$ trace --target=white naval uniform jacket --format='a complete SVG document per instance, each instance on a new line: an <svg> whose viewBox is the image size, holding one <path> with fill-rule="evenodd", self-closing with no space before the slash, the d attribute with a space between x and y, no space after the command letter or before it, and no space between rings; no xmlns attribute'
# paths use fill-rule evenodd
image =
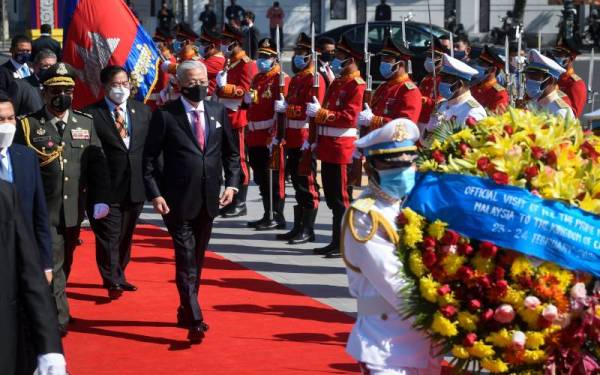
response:
<svg viewBox="0 0 600 375"><path fill-rule="evenodd" d="M549 112L548 113L566 118L569 116L572 118L576 118L572 109L562 98L565 94L558 90L556 90L546 96L542 98L537 101L528 103L528 108L532 109L536 109Z"/></svg>
<svg viewBox="0 0 600 375"><path fill-rule="evenodd" d="M402 319L395 308L399 307L403 302L398 294L404 283L400 272L402 265L395 253L397 248L388 234L389 230L397 237L396 219L400 211L400 200L393 204L387 203L380 198L375 198L370 188L346 211L342 232L342 253L346 262L350 293L358 302L358 314L347 344L347 352L358 361L387 368L420 368L425 369L430 366L430 343L423 334L412 328L411 321ZM377 229L369 240L364 242L369 236L374 220L379 223ZM359 239L355 238L353 230Z"/></svg>
<svg viewBox="0 0 600 375"><path fill-rule="evenodd" d="M488 116L483 106L474 99L469 90L458 97L442 102L437 110L437 113L432 114L426 128L428 132L431 132L437 128L442 120L448 121L453 120L462 127L466 122L468 118L473 118L476 122Z"/></svg>

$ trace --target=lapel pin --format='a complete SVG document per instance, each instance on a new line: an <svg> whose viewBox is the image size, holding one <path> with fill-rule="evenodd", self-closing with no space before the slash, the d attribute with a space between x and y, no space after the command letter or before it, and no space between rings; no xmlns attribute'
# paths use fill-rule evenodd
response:
<svg viewBox="0 0 600 375"><path fill-rule="evenodd" d="M77 123L78 122L76 118L73 116L72 118L72 122L75 123Z"/></svg>
<svg viewBox="0 0 600 375"><path fill-rule="evenodd" d="M131 113L135 113L135 109L132 108L131 111Z"/></svg>

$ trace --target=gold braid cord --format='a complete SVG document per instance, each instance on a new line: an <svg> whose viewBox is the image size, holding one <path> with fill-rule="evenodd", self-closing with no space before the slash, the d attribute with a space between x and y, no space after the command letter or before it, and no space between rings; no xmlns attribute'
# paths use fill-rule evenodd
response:
<svg viewBox="0 0 600 375"><path fill-rule="evenodd" d="M60 144L55 150L50 153L38 150L30 141L30 126L29 122L27 118L23 118L21 121L25 138L25 141L28 147L34 150L38 157L40 161L40 167L43 167L49 164L53 161L61 157L63 148Z"/></svg>

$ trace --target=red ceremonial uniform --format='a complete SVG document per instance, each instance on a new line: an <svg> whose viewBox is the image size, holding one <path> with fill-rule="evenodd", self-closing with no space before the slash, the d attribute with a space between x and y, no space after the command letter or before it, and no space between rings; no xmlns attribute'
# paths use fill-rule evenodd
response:
<svg viewBox="0 0 600 375"><path fill-rule="evenodd" d="M313 101L312 97L314 96L322 103L326 89L326 84L323 76L319 73L319 84L318 91L315 95L313 88L314 78L312 65L309 66L295 75L290 82L286 99L288 106L286 114L287 120L287 124L285 138L287 148L300 148L309 135L308 122L306 114L306 104Z"/></svg>
<svg viewBox="0 0 600 375"><path fill-rule="evenodd" d="M146 102L147 106L148 105L154 110L163 103L160 97L160 92L166 88L169 84L170 79L171 75L168 71L164 71L161 69L159 69L159 73L157 81L148 100ZM169 53L167 54L163 53L168 60L172 65L177 63L176 57Z"/></svg>
<svg viewBox="0 0 600 375"><path fill-rule="evenodd" d="M247 126L246 109L241 106L244 94L249 91L252 79L256 75L257 71L256 64L246 55L244 51L240 51L237 55L232 57L227 67L227 84L223 87L217 90L218 101L224 104L227 110L232 128L237 129Z"/></svg>
<svg viewBox="0 0 600 375"><path fill-rule="evenodd" d="M267 147L271 142L273 136L276 132L275 125L275 121L274 102L280 98L280 85L279 81L280 71L280 66L278 65L266 73L258 73L254 78L251 85L253 96L253 102L249 107L247 114L248 122L247 147ZM284 97L287 93L290 77L285 73L285 84L283 93Z"/></svg>
<svg viewBox="0 0 600 375"><path fill-rule="evenodd" d="M223 70L225 66L226 60L222 53L220 52L215 54L204 59L203 62L207 69L208 81L209 79L208 95L210 96L214 93L216 86L216 77L217 73Z"/></svg>
<svg viewBox="0 0 600 375"><path fill-rule="evenodd" d="M497 83L496 78L493 77L490 79L479 83L471 88L471 95L486 109L496 113L503 113L509 105L509 99L508 92L504 87Z"/></svg>
<svg viewBox="0 0 600 375"><path fill-rule="evenodd" d="M585 107L587 96L587 88L585 83L579 76L575 74L573 68L569 68L566 72L561 75L558 82L559 89L568 96L574 113L576 117L580 117Z"/></svg>
<svg viewBox="0 0 600 375"><path fill-rule="evenodd" d="M365 82L360 76L360 72L358 71L335 79L328 88L322 107L317 114L315 121L317 125L318 142L316 151L318 159L324 162L334 164L350 164L352 160L352 155L355 148L354 143L358 135L356 125L357 117L363 106L363 97L366 86Z"/></svg>
<svg viewBox="0 0 600 375"><path fill-rule="evenodd" d="M428 124L431 114L434 110L436 105L433 95L434 94L433 85L433 75L429 75L424 77L419 86L420 91L422 96L422 105L421 112L418 119L418 124ZM438 73L436 76L436 92L439 92L439 83L441 79Z"/></svg>
<svg viewBox="0 0 600 375"><path fill-rule="evenodd" d="M385 82L376 89L371 101L371 108L374 116L369 125L369 131L375 130L390 121L397 118L407 118L416 123L421 112L422 104L422 95L419 89L409 77L407 73L391 80Z"/></svg>

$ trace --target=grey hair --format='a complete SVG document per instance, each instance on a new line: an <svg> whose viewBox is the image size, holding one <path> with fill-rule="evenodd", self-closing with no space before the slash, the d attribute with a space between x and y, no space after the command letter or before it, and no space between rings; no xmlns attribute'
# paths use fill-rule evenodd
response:
<svg viewBox="0 0 600 375"><path fill-rule="evenodd" d="M52 50L48 49L45 48L36 53L34 60L34 64L36 64L40 63L43 59L52 58L56 59L58 61L57 56Z"/></svg>
<svg viewBox="0 0 600 375"><path fill-rule="evenodd" d="M180 81L185 78L184 77L187 71L195 69L200 69L205 75L207 74L207 70L205 65L201 62L197 60L187 60L177 66L176 72L176 76L179 81Z"/></svg>

